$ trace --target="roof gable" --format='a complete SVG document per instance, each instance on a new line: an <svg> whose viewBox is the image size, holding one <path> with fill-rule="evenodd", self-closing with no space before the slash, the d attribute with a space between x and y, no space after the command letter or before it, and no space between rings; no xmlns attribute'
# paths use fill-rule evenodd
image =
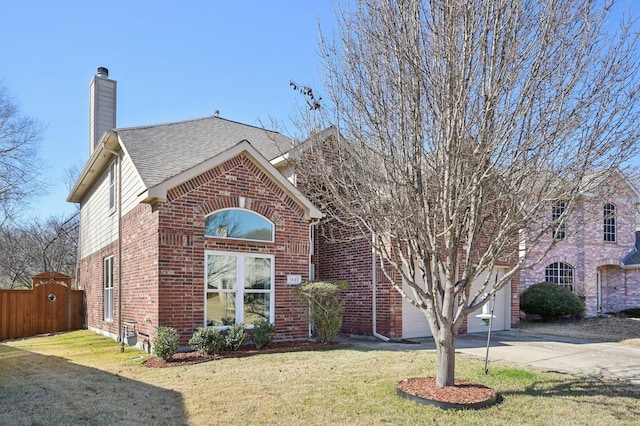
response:
<svg viewBox="0 0 640 426"><path fill-rule="evenodd" d="M200 164L232 147L242 140L248 140L261 155L270 160L289 150L293 144L292 140L277 132L243 124L214 116L193 120L150 126L120 129L115 130L147 188L152 187Z"/></svg>

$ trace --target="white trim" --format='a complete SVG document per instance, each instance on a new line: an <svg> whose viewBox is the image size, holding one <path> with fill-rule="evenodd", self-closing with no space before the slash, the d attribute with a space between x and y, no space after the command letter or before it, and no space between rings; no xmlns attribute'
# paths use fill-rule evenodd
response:
<svg viewBox="0 0 640 426"><path fill-rule="evenodd" d="M269 294L269 322L274 324L275 320L275 256L270 254L265 254L245 252L235 252L211 250L205 250L204 255L205 268L204 269L204 313L203 324L207 326L207 294L214 293L233 293L236 295L235 312L235 323L244 322L244 296L245 292L244 285L244 258L263 258L270 259L270 264L271 268L270 275L270 287L269 291L256 291L255 293ZM209 255L215 255L232 256L236 258L236 286L234 291L208 290L208 259ZM252 328L254 324L245 324L245 328ZM215 326L219 328L228 328L225 326Z"/></svg>
<svg viewBox="0 0 640 426"><path fill-rule="evenodd" d="M206 215L204 219L205 219L205 231L204 238L211 238L227 240L249 241L256 242L264 242L271 243L275 242L275 224L270 220L264 216L252 210L244 208L232 207L217 210ZM207 218L215 214L224 211L243 211L248 212L263 219L271 225L271 239L267 240L253 239L237 237L232 237L213 235L206 235L206 224Z"/></svg>

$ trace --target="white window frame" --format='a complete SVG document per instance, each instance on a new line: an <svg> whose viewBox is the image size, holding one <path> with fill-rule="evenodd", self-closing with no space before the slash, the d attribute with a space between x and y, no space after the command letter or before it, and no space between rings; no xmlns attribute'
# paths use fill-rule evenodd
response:
<svg viewBox="0 0 640 426"><path fill-rule="evenodd" d="M103 312L103 317L105 321L113 322L113 307L113 287L113 275L114 268L113 266L114 256L109 256L104 259L103 263L104 267L103 289L104 289L103 295L104 299Z"/></svg>
<svg viewBox="0 0 640 426"><path fill-rule="evenodd" d="M615 243L617 239L617 228L616 205L612 203L606 203L603 207L603 238L604 242L608 242Z"/></svg>
<svg viewBox="0 0 640 426"><path fill-rule="evenodd" d="M566 209L566 203L563 201L559 201L554 203L552 207L552 222L554 223L553 232L553 236L554 240L558 241L566 239L566 224L564 221L564 213Z"/></svg>
<svg viewBox="0 0 640 426"><path fill-rule="evenodd" d="M115 212L117 207L117 200L116 202L117 194L117 190L116 192L118 182L117 169L117 160L115 159L111 163L109 167L108 180L109 188L108 195L109 199L108 203L109 207L109 213L111 214Z"/></svg>
<svg viewBox="0 0 640 426"><path fill-rule="evenodd" d="M227 208L215 211L205 217L205 237L210 238L230 239L237 240L247 241L266 242L275 242L275 226L273 222L267 218L251 210L240 208ZM220 228L215 235L210 235L206 233L206 228L207 220L213 216L220 213L229 212L235 212L233 211L245 212L265 221L266 223L270 225L270 239L253 239L240 237L236 236L230 237L226 235L227 230L224 226Z"/></svg>
<svg viewBox="0 0 640 426"><path fill-rule="evenodd" d="M575 292L574 282L575 272L575 268L570 264L563 262L555 262L548 264L545 268L545 281L554 283L563 286L573 292Z"/></svg>
<svg viewBox="0 0 640 426"><path fill-rule="evenodd" d="M269 295L269 322L273 324L275 320L275 256L255 253L240 252L230 252L205 250L205 257L204 290L204 325L207 326L207 295L218 293L231 293L235 294L235 323L244 323L244 295L247 293L261 293ZM210 255L214 255L231 256L236 258L236 287L234 290L222 289L208 289L208 264ZM270 275L270 290L244 290L245 280L244 262L246 258L265 258L270 259L270 264L271 268ZM216 325L215 328L225 329L230 327L225 325ZM245 328L253 329L253 324L245 324Z"/></svg>

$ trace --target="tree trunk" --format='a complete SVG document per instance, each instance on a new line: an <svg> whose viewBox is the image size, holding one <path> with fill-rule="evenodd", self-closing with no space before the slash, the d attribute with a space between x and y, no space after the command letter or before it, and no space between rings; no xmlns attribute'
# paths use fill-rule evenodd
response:
<svg viewBox="0 0 640 426"><path fill-rule="evenodd" d="M440 332L438 338L436 339L437 361L436 386L440 387L453 386L455 377L455 346L456 336L449 330L443 328Z"/></svg>

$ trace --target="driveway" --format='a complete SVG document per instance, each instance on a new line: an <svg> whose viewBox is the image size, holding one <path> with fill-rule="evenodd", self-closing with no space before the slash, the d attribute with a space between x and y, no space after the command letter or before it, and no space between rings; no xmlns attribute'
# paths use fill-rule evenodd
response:
<svg viewBox="0 0 640 426"><path fill-rule="evenodd" d="M527 333L516 331L492 332L489 350L489 361L497 361L526 366L547 371L586 375L613 381L624 381L640 385L640 347L606 342L597 342L585 340ZM458 336L456 348L457 352L485 359L487 348L487 333L476 333ZM432 350L436 348L431 338L414 343L391 343L350 339L352 344L382 349L413 350Z"/></svg>

